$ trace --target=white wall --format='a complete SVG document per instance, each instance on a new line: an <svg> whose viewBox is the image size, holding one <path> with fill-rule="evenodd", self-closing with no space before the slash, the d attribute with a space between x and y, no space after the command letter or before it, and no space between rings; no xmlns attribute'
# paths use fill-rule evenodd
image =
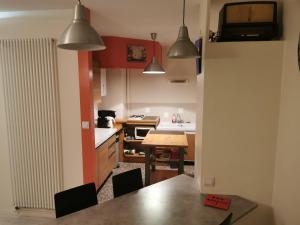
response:
<svg viewBox="0 0 300 225"><path fill-rule="evenodd" d="M163 65L166 71L166 75L162 76L154 76L144 75L142 69L129 69L125 70L117 69L112 70L112 69L107 70L107 96L102 97L102 102L98 106L99 109L111 109L117 111L117 117L126 116L128 114L121 111L122 109L127 110L129 115L134 114L155 115L160 116L162 121L167 121L171 122L172 113L184 112L182 114L185 121L195 122L196 118L196 90L195 59L189 59L180 60L172 59L167 59L166 54L167 48L163 48ZM173 79L186 79L190 81L186 84L173 84L169 81ZM126 72L127 74L127 82L126 79ZM126 92L126 85L127 87L127 95Z"/></svg>
<svg viewBox="0 0 300 225"><path fill-rule="evenodd" d="M195 59L168 59L166 56L168 47L163 47L163 66L166 72L165 76L154 76L144 75L142 70L129 70L128 93L128 106L129 114L135 114L156 115L161 117L161 121L170 122L172 117L173 113L182 113L184 121L195 122L196 118L196 72ZM187 84L174 84L169 81L177 79L189 80Z"/></svg>
<svg viewBox="0 0 300 225"><path fill-rule="evenodd" d="M300 25L299 26L300 16L300 2L297 0L286 0L284 3L284 37L285 41L284 45L283 66L282 86L278 137L276 159L275 179L273 197L273 204L276 223L278 225L296 225L300 224L299 204L300 200L300 196L299 192L300 188L300 178L299 174L300 168L300 136L299 138L300 130L300 74L297 59L297 45L299 37Z"/></svg>
<svg viewBox="0 0 300 225"><path fill-rule="evenodd" d="M58 63L60 100L62 129L63 159L64 179L64 187L69 187L82 184L83 180L81 141L80 116L79 87L77 53L63 50L58 50ZM57 38L67 25L72 17L72 11L67 10L65 11L33 11L26 13L22 16L14 18L2 19L0 21L1 39L8 38L39 37L50 37ZM0 157L1 166L0 173L1 184L0 201L0 209L10 209L12 204L11 188L11 184L9 178L9 164L7 140L6 120L4 114L4 108L2 78L0 78L0 124L1 128Z"/></svg>
<svg viewBox="0 0 300 225"><path fill-rule="evenodd" d="M197 76L196 97L196 127L197 133L196 131L195 148L196 148L195 155L195 177L201 189L202 163L201 165L203 154L203 117L204 83L205 69L206 59L205 54L206 56L206 48L208 41L208 30L209 18L210 0L202 0L200 4L199 12L200 32L203 40L202 51L202 69L201 74Z"/></svg>
<svg viewBox="0 0 300 225"><path fill-rule="evenodd" d="M202 182L211 176L215 177L215 187L202 186L204 192L231 194L236 194L259 203L259 207L252 213L239 222L239 224L272 224L272 211L271 207L273 183L277 129L279 109L279 103L282 63L282 42L254 42L212 43L207 46L207 54L204 87L203 144L202 171Z"/></svg>

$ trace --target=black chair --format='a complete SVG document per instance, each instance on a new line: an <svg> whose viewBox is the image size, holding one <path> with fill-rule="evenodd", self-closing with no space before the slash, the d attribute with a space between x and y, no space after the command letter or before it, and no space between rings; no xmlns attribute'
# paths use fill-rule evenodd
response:
<svg viewBox="0 0 300 225"><path fill-rule="evenodd" d="M95 185L94 183L91 183L83 185L77 187L60 192L55 194L54 197L55 204L56 218L81 210L89 207L98 204L96 189Z"/></svg>
<svg viewBox="0 0 300 225"><path fill-rule="evenodd" d="M224 220L220 225L230 225L231 223L232 213L230 213Z"/></svg>
<svg viewBox="0 0 300 225"><path fill-rule="evenodd" d="M142 178L141 169L139 168L137 169L131 170L114 176L112 177L113 187L113 193L115 198L128 193L138 190L141 188L143 188L143 182Z"/></svg>

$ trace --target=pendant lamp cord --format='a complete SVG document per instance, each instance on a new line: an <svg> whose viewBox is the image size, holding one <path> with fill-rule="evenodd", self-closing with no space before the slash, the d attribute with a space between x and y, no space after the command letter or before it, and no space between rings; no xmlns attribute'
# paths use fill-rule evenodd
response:
<svg viewBox="0 0 300 225"><path fill-rule="evenodd" d="M153 48L153 56L157 55L156 54L155 47L155 42L157 34L155 33L151 33L152 42Z"/></svg>
<svg viewBox="0 0 300 225"><path fill-rule="evenodd" d="M155 47L155 40L153 38L153 56L155 57L156 56Z"/></svg>
<svg viewBox="0 0 300 225"><path fill-rule="evenodd" d="M183 25L185 25L185 0L183 0Z"/></svg>

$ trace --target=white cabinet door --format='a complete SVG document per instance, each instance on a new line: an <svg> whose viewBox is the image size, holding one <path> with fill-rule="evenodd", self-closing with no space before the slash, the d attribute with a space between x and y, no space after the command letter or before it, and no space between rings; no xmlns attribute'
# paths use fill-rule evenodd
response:
<svg viewBox="0 0 300 225"><path fill-rule="evenodd" d="M106 96L107 94L106 74L106 69L101 69L101 96Z"/></svg>

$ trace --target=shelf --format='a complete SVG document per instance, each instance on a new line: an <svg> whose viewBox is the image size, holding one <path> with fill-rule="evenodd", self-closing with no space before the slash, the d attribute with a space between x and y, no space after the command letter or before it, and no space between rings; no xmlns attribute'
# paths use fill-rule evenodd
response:
<svg viewBox="0 0 300 225"><path fill-rule="evenodd" d="M140 143L144 140L140 140L132 139L134 140L129 140L125 138L124 137L124 141L130 143L130 142L133 143L133 142L138 143Z"/></svg>
<svg viewBox="0 0 300 225"><path fill-rule="evenodd" d="M145 158L145 155L140 155L136 153L132 155L130 154L124 154L124 157L133 158Z"/></svg>

